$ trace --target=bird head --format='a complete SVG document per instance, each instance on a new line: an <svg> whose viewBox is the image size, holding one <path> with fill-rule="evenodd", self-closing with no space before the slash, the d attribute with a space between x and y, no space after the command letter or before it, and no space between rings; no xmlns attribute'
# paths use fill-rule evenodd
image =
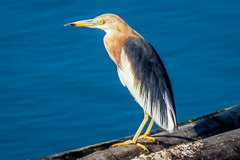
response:
<svg viewBox="0 0 240 160"><path fill-rule="evenodd" d="M118 16L114 14L109 14L103 14L94 18L95 19L82 20L70 23L65 24L64 26L71 26L80 27L97 28L103 30L107 33L109 33L119 31L123 31L132 30L130 26L121 18Z"/></svg>

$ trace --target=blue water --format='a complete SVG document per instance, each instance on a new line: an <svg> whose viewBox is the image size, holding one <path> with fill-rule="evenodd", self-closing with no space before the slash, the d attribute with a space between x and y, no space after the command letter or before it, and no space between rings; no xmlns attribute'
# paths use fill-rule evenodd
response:
<svg viewBox="0 0 240 160"><path fill-rule="evenodd" d="M134 134L143 117L142 110L134 101L126 89L120 83L117 75L115 66L108 56L103 45L102 39L104 35L103 31L84 28L63 27L63 24L78 20L92 18L100 14L109 12L118 14L149 41L159 53L166 67L171 80L175 96L178 120L180 122L240 103L240 1L235 0L191 1L134 1L123 0L119 1L65 1L61 0L35 1L25 0L21 1L13 0L1 0L0 5L0 100L0 159L26 159L37 158L64 151L84 146L114 139ZM155 125L153 129L159 129Z"/></svg>

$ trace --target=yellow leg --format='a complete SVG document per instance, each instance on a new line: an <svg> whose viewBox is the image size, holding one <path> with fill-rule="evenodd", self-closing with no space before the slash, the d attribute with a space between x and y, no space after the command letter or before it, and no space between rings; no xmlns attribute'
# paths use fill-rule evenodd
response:
<svg viewBox="0 0 240 160"><path fill-rule="evenodd" d="M122 145L134 144L140 147L145 150L147 150L147 149L144 145L137 143L138 138L147 122L149 119L149 118L148 114L144 111L144 118L142 122L134 136L132 140L128 140L124 142L120 143L118 143L111 146L114 147Z"/></svg>
<svg viewBox="0 0 240 160"><path fill-rule="evenodd" d="M154 121L152 118L151 120L148 127L146 131L143 135L139 136L138 139L147 139L155 142L157 140L153 137L151 137L149 136L154 123Z"/></svg>

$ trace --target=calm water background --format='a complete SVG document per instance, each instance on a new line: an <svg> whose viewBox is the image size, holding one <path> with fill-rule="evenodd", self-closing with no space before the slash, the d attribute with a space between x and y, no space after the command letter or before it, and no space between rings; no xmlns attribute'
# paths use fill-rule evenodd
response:
<svg viewBox="0 0 240 160"><path fill-rule="evenodd" d="M77 28L63 27L64 23L91 18L103 13L110 12L118 14L140 33L155 47L165 64L172 83L176 102L178 122L199 116L236 104L240 102L240 1L227 0L197 1L130 1L126 0L116 1L65 1L61 0L35 1L25 0L21 1L13 0L0 0L0 33L0 153L0 159L23 159L36 158L63 151L118 138L134 134L142 119L143 114L141 109L134 101L127 91L120 83L117 75L115 66L108 56L103 45L102 39L104 35L103 31L84 28ZM153 129L159 129L155 125Z"/></svg>

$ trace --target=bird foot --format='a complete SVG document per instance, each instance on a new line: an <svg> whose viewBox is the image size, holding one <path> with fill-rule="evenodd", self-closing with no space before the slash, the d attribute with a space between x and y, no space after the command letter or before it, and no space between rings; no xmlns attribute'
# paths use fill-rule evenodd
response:
<svg viewBox="0 0 240 160"><path fill-rule="evenodd" d="M151 137L145 134L142 135L138 137L138 141L140 139L145 139L150 140L154 142L156 142L156 139L153 137Z"/></svg>
<svg viewBox="0 0 240 160"><path fill-rule="evenodd" d="M121 143L117 143L111 146L112 147L121 146L122 145L126 145L133 144L138 146L144 150L147 151L149 150L143 145L139 143L135 142L132 140L128 140L126 141Z"/></svg>

